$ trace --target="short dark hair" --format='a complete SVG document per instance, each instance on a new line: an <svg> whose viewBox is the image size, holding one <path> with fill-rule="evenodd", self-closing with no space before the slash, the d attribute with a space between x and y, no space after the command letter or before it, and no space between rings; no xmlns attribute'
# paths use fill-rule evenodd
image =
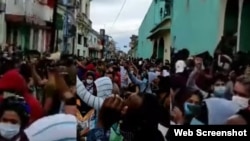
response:
<svg viewBox="0 0 250 141"><path fill-rule="evenodd" d="M222 82L227 82L228 80L227 76L223 75L225 74L220 73L216 73L213 78L213 83L214 83L219 80L224 81Z"/></svg>

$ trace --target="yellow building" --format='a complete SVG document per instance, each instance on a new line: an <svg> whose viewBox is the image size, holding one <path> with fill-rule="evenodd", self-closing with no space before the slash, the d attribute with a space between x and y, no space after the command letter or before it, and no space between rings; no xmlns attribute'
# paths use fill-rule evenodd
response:
<svg viewBox="0 0 250 141"><path fill-rule="evenodd" d="M151 58L161 59L165 60L169 60L170 62L171 54L171 35L170 31L171 27L171 17L169 16L167 16L157 25L151 30L151 33L149 37L147 38L150 39L153 43L153 53Z"/></svg>

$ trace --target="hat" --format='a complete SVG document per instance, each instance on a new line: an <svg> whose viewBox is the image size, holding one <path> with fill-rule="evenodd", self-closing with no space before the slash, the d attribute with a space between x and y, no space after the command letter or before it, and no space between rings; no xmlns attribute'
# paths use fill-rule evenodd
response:
<svg viewBox="0 0 250 141"><path fill-rule="evenodd" d="M27 85L24 79L21 75L17 69L12 69L14 70L10 70L4 74L0 80L0 90L11 90L17 92L23 93L27 88Z"/></svg>
<svg viewBox="0 0 250 141"><path fill-rule="evenodd" d="M180 73L184 72L186 65L184 61L182 60L178 60L180 61L177 61L175 65L176 73Z"/></svg>

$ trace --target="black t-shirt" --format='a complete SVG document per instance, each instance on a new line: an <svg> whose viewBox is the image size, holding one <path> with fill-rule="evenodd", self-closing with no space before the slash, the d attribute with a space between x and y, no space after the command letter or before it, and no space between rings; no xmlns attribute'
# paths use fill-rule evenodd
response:
<svg viewBox="0 0 250 141"><path fill-rule="evenodd" d="M237 114L243 117L247 123L248 126L250 123L250 110L246 109L242 109L244 110L240 110Z"/></svg>
<svg viewBox="0 0 250 141"><path fill-rule="evenodd" d="M207 106L205 102L203 102L201 106L201 108L200 112L196 118L196 119L200 121L206 125L208 125L208 111Z"/></svg>

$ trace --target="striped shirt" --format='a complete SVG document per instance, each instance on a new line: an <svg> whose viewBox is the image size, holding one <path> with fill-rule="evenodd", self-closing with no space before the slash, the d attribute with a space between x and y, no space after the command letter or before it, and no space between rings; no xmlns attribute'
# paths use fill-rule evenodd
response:
<svg viewBox="0 0 250 141"><path fill-rule="evenodd" d="M113 85L111 79L107 77L103 77L96 80L95 83L97 92L97 96L92 95L85 87L79 78L77 76L77 94L81 99L84 102L89 106L94 108L95 110L99 110L101 107L105 98L109 97L112 93Z"/></svg>
<svg viewBox="0 0 250 141"><path fill-rule="evenodd" d="M56 115L44 117L36 121L31 125L24 131L29 141L76 141L77 139L77 121L76 117L72 115L62 114L56 114Z"/></svg>

